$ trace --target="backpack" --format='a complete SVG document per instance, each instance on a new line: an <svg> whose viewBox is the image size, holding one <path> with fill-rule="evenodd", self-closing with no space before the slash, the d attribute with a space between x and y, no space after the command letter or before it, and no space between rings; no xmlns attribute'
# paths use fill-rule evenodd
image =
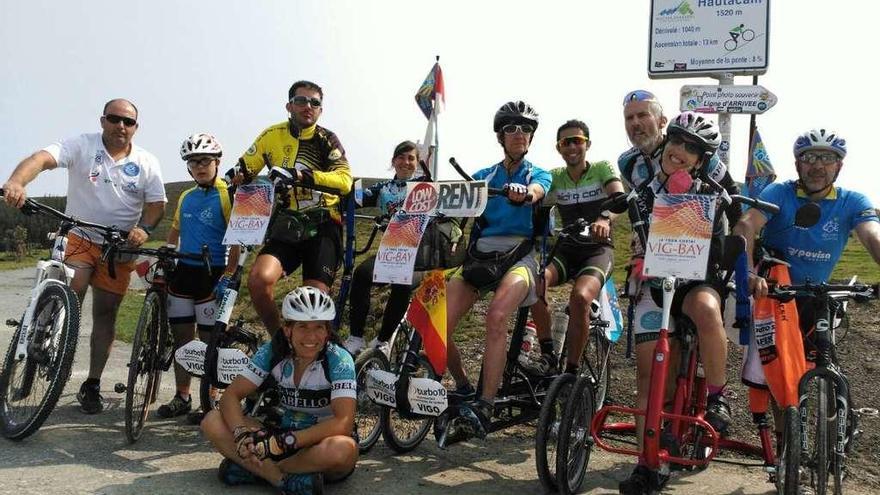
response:
<svg viewBox="0 0 880 495"><path fill-rule="evenodd" d="M441 268L453 268L462 264L466 255L466 249L462 242L463 233L458 219L445 217L431 219L423 235L417 251L414 267L414 271L426 271Z"/></svg>

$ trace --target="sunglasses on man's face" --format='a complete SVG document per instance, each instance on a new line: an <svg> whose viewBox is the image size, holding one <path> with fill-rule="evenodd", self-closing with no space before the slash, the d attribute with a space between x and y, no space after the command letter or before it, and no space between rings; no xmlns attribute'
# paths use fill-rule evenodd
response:
<svg viewBox="0 0 880 495"><path fill-rule="evenodd" d="M798 161L811 165L818 163L825 165L835 164L839 160L839 156L835 153L831 152L823 153L814 153L808 152L802 154L798 157Z"/></svg>
<svg viewBox="0 0 880 495"><path fill-rule="evenodd" d="M631 102L646 101L657 101L657 97L652 93L648 91L644 90L635 90L630 92L624 97L623 104L624 106Z"/></svg>
<svg viewBox="0 0 880 495"><path fill-rule="evenodd" d="M300 106L305 106L308 104L314 108L320 108L322 105L322 101L317 98L298 95L293 97L290 101L295 105Z"/></svg>
<svg viewBox="0 0 880 495"><path fill-rule="evenodd" d="M137 121L128 117L121 116L113 114L107 114L103 116L106 120L112 124L119 124L121 121L125 127L132 127L136 125Z"/></svg>
<svg viewBox="0 0 880 495"><path fill-rule="evenodd" d="M586 144L589 140L587 137L578 135L562 138L558 142L559 147L565 147L571 145L581 145Z"/></svg>
<svg viewBox="0 0 880 495"><path fill-rule="evenodd" d="M677 135L670 135L669 138L669 144L683 146L686 152L695 155L702 155L704 151L704 147L698 143L684 139Z"/></svg>
<svg viewBox="0 0 880 495"><path fill-rule="evenodd" d="M508 124L502 127L502 131L506 134L511 135L520 132L524 134L532 134L535 130L534 126L527 124L518 125L516 124Z"/></svg>

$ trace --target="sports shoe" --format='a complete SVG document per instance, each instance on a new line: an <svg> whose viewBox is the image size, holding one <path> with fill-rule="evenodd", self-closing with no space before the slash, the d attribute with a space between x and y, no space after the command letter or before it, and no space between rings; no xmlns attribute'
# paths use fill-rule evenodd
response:
<svg viewBox="0 0 880 495"><path fill-rule="evenodd" d="M554 356L542 353L539 358L523 366L524 371L529 374L538 377L544 377L558 374L558 369L555 357Z"/></svg>
<svg viewBox="0 0 880 495"><path fill-rule="evenodd" d="M345 341L343 345L353 357L358 354L364 349L365 345L364 341L362 337L353 336L349 336Z"/></svg>
<svg viewBox="0 0 880 495"><path fill-rule="evenodd" d="M453 390L447 392L447 399L449 403L458 403L474 399L476 395L476 391L470 383L466 383L466 384L459 386Z"/></svg>
<svg viewBox="0 0 880 495"><path fill-rule="evenodd" d="M708 397L706 413L703 418L720 434L725 434L732 419L730 407L726 398L723 394L719 393Z"/></svg>
<svg viewBox="0 0 880 495"><path fill-rule="evenodd" d="M319 495L323 494L323 475L320 473L315 473L295 474L291 473L284 476L280 487L282 495Z"/></svg>
<svg viewBox="0 0 880 495"><path fill-rule="evenodd" d="M205 413L201 408L196 408L198 409L192 411L187 414L187 423L193 425L199 425L204 417Z"/></svg>
<svg viewBox="0 0 880 495"><path fill-rule="evenodd" d="M161 406L157 409L156 414L159 418L167 419L183 415L191 411L192 405L192 401L191 397L185 400L178 394L176 394L168 403Z"/></svg>
<svg viewBox="0 0 880 495"><path fill-rule="evenodd" d="M622 495L641 495L653 493L661 490L668 482L669 476L652 471L647 466L641 465L637 465L629 477L625 480L619 483L619 493Z"/></svg>
<svg viewBox="0 0 880 495"><path fill-rule="evenodd" d="M103 398L100 394L100 384L91 384L85 381L81 386L79 391L76 397L81 406L80 408L83 413L88 414L95 414L101 412L103 409Z"/></svg>
<svg viewBox="0 0 880 495"><path fill-rule="evenodd" d="M254 474L229 459L225 458L221 463L218 469L218 477L221 482L229 486L234 486L257 483L260 479Z"/></svg>
<svg viewBox="0 0 880 495"><path fill-rule="evenodd" d="M470 436L475 436L478 438L485 438L490 430L494 406L491 404L481 399L464 403L459 407L460 411L459 413L461 418L465 422L460 424Z"/></svg>
<svg viewBox="0 0 880 495"><path fill-rule="evenodd" d="M377 338L370 342L370 347L375 348L381 350L386 357L390 359L391 347L389 342L385 341L381 341Z"/></svg>

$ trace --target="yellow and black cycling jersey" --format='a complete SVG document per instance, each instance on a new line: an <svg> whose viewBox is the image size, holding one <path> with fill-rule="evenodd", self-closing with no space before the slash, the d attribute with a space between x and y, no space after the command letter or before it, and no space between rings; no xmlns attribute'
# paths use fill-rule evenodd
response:
<svg viewBox="0 0 880 495"><path fill-rule="evenodd" d="M256 176L264 167L273 166L302 171L304 182L338 189L346 195L352 187L352 179L350 167L339 139L332 131L316 125L301 130L298 137L294 137L289 128L289 122L285 121L270 127L263 131L238 162L246 167L248 177ZM300 210L313 207L323 207L329 210L334 221L340 222L339 196L320 192L305 188L296 188L291 195L289 208Z"/></svg>

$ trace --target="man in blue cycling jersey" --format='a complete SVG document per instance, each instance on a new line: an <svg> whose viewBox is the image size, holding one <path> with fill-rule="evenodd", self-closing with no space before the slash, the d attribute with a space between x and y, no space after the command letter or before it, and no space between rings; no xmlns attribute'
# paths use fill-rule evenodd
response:
<svg viewBox="0 0 880 495"><path fill-rule="evenodd" d="M799 136L795 142L793 148L798 179L769 185L760 194L759 199L780 205L780 212L775 214L756 209L749 209L735 227L733 232L745 236L750 254L756 236L763 228L765 233L762 239L763 246L774 249L791 264L789 271L793 284L827 282L845 247L851 232L855 231L856 235L875 261L880 265L880 221L869 199L860 193L834 186L847 152L845 139L827 129L813 129ZM820 220L812 227L804 228L794 226L794 217L798 208L809 201L819 205L821 212ZM768 287L765 279L753 273L748 281L756 298L766 296Z"/></svg>
<svg viewBox="0 0 880 495"><path fill-rule="evenodd" d="M538 124L538 114L531 106L521 101L512 101L503 105L494 116L493 129L504 152L503 160L474 174L473 179L487 181L489 188L509 188L507 197L491 197L474 230L464 265L452 275L447 287L448 366L458 388L452 394L468 401L464 409L478 434L484 437L493 413L494 399L501 381L505 364L509 318L518 308L530 305L537 301L536 287L537 269L533 246L532 204L539 202L550 188L551 179L548 172L532 164L525 157ZM485 315L486 332L482 376L482 395L477 399L467 376L452 334L458 322L477 300L481 292L495 290Z"/></svg>

